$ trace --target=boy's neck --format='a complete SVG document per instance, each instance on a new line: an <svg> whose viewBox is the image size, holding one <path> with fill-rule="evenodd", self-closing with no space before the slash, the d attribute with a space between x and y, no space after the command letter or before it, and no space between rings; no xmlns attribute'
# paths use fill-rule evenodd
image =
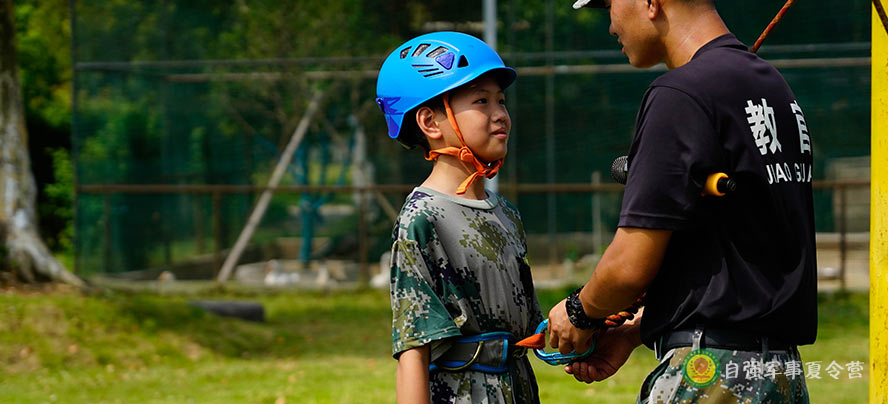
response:
<svg viewBox="0 0 888 404"><path fill-rule="evenodd" d="M469 186L464 194L460 195L456 193L457 189L462 183L468 177L475 172L473 168L471 169L453 156L445 155L440 155L434 163L433 168L430 174L421 186L449 195L462 198L478 200L483 200L488 198L484 188L484 182L483 178L478 178Z"/></svg>

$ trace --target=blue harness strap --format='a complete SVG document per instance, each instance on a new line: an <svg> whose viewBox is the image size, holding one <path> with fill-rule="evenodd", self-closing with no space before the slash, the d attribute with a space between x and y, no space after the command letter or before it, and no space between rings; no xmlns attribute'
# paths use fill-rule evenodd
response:
<svg viewBox="0 0 888 404"><path fill-rule="evenodd" d="M526 349L513 347L512 342L516 339L511 333L500 331L462 337L453 340L451 347L430 365L430 371L460 371L471 370L489 373L503 373L509 370L508 362L510 357L517 358L526 355Z"/></svg>

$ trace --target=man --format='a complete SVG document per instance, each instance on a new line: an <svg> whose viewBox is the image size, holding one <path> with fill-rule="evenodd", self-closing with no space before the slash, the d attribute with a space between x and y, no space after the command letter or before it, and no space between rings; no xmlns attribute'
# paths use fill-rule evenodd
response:
<svg viewBox="0 0 888 404"><path fill-rule="evenodd" d="M584 361L571 364L565 370L582 382L600 381L612 375L642 342L654 350L661 364L646 378L639 395L639 403L695 402L702 397L714 402L809 402L797 346L813 343L816 335L816 271L811 182L812 146L801 107L778 71L752 53L728 31L711 0L578 0L574 7L608 8L611 21L609 32L616 37L633 67L646 68L662 62L671 70L654 81L644 95L628 160L629 170L617 233L587 284L550 311L550 344L563 352L584 352L607 316L631 304L644 293L646 308L632 321L598 335L595 354ZM737 190L725 196L700 196L709 174L725 172L737 182Z"/></svg>

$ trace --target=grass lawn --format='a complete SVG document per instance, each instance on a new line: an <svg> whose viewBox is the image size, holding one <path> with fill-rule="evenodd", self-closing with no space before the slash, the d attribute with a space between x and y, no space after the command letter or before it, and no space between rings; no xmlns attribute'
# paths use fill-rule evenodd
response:
<svg viewBox="0 0 888 404"><path fill-rule="evenodd" d="M29 291L21 289L0 291L0 403L393 403L395 362L390 355L390 313L387 293L378 291L328 293L286 292L259 294L231 290L205 294L199 297L260 301L265 306L268 322L260 324L216 317L188 305L190 297L121 292L87 295L64 289ZM867 294L820 296L820 330L817 344L802 348L803 361L823 361L822 380L807 380L813 403L863 403L867 401L868 365ZM533 359L544 403L633 403L639 384L655 363L651 350L638 349L618 374L605 382L589 385L578 383L560 370ZM848 372L843 370L838 381L831 378L825 370L832 360L844 366L851 361L864 362L863 379L848 380ZM540 299L545 311L569 291L540 291Z"/></svg>

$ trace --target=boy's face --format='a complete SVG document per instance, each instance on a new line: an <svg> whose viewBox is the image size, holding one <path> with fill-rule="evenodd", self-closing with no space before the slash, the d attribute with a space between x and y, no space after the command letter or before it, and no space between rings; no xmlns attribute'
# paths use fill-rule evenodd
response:
<svg viewBox="0 0 888 404"><path fill-rule="evenodd" d="M471 149L478 159L487 162L491 162L505 157L507 150L507 142L511 127L511 120L505 105L505 96L499 84L492 75L486 74L450 92L450 104L456 120L467 146ZM459 148L460 144L455 132L447 122L447 118L443 115L443 122L439 122L447 144Z"/></svg>
<svg viewBox="0 0 888 404"><path fill-rule="evenodd" d="M618 43L622 45L622 51L629 59L630 64L636 67L643 68L652 66L662 61L664 55L662 49L658 44L659 35L651 19L651 7L648 0L605 0L610 16L611 23L609 29L610 34L618 37Z"/></svg>

